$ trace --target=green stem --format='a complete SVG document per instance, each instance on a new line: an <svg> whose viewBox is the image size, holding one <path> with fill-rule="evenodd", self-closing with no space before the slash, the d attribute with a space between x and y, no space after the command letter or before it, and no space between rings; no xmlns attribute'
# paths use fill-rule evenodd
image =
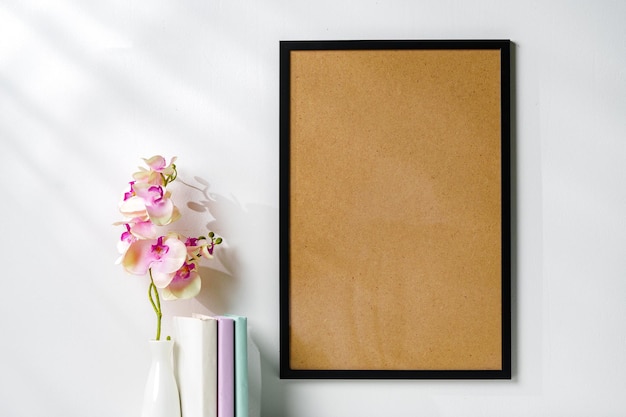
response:
<svg viewBox="0 0 626 417"><path fill-rule="evenodd" d="M149 273L151 282L149 287L148 296L157 317L157 327L156 336L155 340L160 340L161 327L161 323L162 315L160 301L158 290L154 283L152 275L151 269L149 269Z"/></svg>

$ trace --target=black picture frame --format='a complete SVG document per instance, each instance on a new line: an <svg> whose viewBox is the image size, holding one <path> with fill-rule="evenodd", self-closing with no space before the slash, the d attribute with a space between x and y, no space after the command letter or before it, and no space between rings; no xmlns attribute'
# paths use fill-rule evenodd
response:
<svg viewBox="0 0 626 417"><path fill-rule="evenodd" d="M361 41L280 41L280 266L280 377L284 379L511 379L511 194L510 183L511 99L510 40L365 40ZM294 334L300 324L294 320L294 313L306 297L294 298L296 287L293 266L298 257L303 257L303 248L294 249L294 237L303 232L293 221L295 200L299 198L299 185L307 181L294 181L294 156L299 152L293 142L298 135L297 117L318 115L321 111L299 113L299 109L294 109L294 86L302 90L294 77L293 60L294 54L307 54L331 52L337 56L355 51L368 51L381 52L380 61L385 61L387 51L444 51L461 54L474 51L493 51L499 56L499 119L492 121L499 126L499 147L495 152L499 153L499 208L499 243L499 253L494 258L499 265L499 295L499 308L495 313L499 334L493 338L498 340L500 366L480 368L475 365L469 367L429 365L403 368L382 366L319 367L311 365L294 366ZM328 228L332 236L333 225L325 223L318 226ZM327 152L322 159L328 160L337 155ZM334 311L326 311L325 319L332 319ZM307 103L306 97L300 97L299 103ZM325 123L323 113L317 123ZM358 322L360 316L355 316L351 322ZM440 326L444 334L449 326ZM438 82L424 79L419 82ZM319 311L312 311L312 315L319 315ZM304 282L311 282L306 276ZM405 118L400 123L407 123Z"/></svg>

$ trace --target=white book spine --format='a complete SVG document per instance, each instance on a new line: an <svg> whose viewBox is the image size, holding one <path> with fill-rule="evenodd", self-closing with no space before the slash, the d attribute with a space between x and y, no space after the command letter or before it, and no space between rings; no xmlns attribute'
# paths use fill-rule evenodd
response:
<svg viewBox="0 0 626 417"><path fill-rule="evenodd" d="M174 317L175 342L174 359L174 367L180 393L182 416L187 417L217 417L217 345L216 341L217 335L217 321L210 317L204 316L202 317Z"/></svg>

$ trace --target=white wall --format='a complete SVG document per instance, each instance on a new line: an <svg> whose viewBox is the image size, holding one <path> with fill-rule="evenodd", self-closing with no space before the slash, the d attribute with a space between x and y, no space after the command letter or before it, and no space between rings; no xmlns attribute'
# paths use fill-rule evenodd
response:
<svg viewBox="0 0 626 417"><path fill-rule="evenodd" d="M626 416L626 187L626 73L626 3L622 1L430 1L320 0L316 1L188 0L83 1L5 0L0 3L0 158L2 238L0 255L3 298L0 304L0 416L137 416L148 365L146 340L153 337L153 317L146 295L146 278L128 276L114 263L119 229L110 225L119 218L116 209L118 195L140 158L157 153L179 157L180 178L198 186L196 176L210 182L211 214L188 212L181 224L192 229L209 223L228 240L219 265L205 278L205 289L199 299L165 306L167 315L210 310L248 315L262 357L263 417L431 416ZM509 38L514 41L516 89L514 109L516 220L514 287L514 377L512 381L282 381L278 379L278 42L282 39L454 39L458 38ZM205 198L199 192L181 185L179 193L194 202Z"/></svg>

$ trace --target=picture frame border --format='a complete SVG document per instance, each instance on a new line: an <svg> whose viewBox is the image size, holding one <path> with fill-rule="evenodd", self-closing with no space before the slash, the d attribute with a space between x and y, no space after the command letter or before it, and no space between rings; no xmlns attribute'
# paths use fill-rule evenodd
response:
<svg viewBox="0 0 626 417"><path fill-rule="evenodd" d="M499 40L370 40L354 41L328 40L306 41L280 41L280 139L279 172L280 176L279 227L280 273L279 277L280 321L280 379L511 379L511 176L511 41ZM497 370L452 369L444 370L411 369L407 370L377 369L354 370L294 369L290 368L290 334L291 330L290 313L291 304L290 295L290 212L291 192L289 179L290 173L290 147L291 123L290 119L291 87L291 75L290 57L292 51L305 51L391 50L410 50L414 49L427 50L474 50L500 50L501 56L500 74L501 80L501 223L502 250L501 257L501 312L502 368Z"/></svg>

